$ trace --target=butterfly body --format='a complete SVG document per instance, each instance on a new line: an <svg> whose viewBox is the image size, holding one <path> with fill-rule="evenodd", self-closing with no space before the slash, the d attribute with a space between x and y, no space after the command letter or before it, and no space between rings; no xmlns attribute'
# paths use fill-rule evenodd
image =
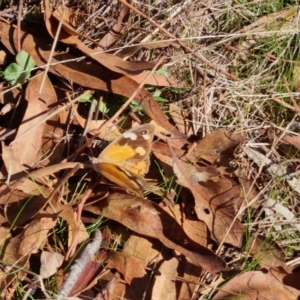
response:
<svg viewBox="0 0 300 300"><path fill-rule="evenodd" d="M151 124L145 124L133 128L127 131L102 151L98 158L93 159L93 165L95 170L100 173L108 179L118 185L123 187L137 195L141 196L144 189L146 189L147 183L143 177L148 172L150 161L149 156L151 148L151 144L154 136L155 126Z"/></svg>

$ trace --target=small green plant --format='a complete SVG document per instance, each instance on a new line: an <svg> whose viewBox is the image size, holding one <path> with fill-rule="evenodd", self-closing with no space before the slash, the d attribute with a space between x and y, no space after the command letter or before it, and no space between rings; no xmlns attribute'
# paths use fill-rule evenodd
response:
<svg viewBox="0 0 300 300"><path fill-rule="evenodd" d="M92 94L88 93L87 94L83 94L78 100L78 102L83 103L89 102L90 104L92 101L92 100L96 99ZM99 109L101 113L107 113L108 111L108 110L107 106L106 101L103 100L100 104L100 105Z"/></svg>
<svg viewBox="0 0 300 300"><path fill-rule="evenodd" d="M4 77L6 81L13 85L17 84L21 84L25 82L30 76L31 71L34 66L35 66L35 62L33 58L30 55L30 54L23 50L21 50L16 56L16 62L9 64L6 68L2 74Z"/></svg>

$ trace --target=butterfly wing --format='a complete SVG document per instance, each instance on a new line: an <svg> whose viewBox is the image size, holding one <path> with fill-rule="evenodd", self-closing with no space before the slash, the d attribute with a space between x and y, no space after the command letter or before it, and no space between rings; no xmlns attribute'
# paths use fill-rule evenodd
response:
<svg viewBox="0 0 300 300"><path fill-rule="evenodd" d="M101 169L100 173L108 179L116 184L129 190L138 196L143 196L142 192L146 188L147 184L147 183L144 178L121 167L116 165L103 163L101 165Z"/></svg>
<svg viewBox="0 0 300 300"><path fill-rule="evenodd" d="M95 170L114 183L131 191L138 196L142 196L142 191L146 189L148 185L143 177L148 171L150 162L149 155L151 148L151 144L154 136L155 126L151 124L145 124L140 126L132 128L114 141L107 147L103 150L97 159L93 159L93 165Z"/></svg>
<svg viewBox="0 0 300 300"><path fill-rule="evenodd" d="M127 131L121 136L114 141L107 147L102 151L97 160L97 164L100 170L101 168L101 164L105 163L108 164L112 164L121 167L121 168L138 175L143 176L148 172L150 162L149 158L149 154L151 149L151 144L154 136L155 126L151 124L145 124L140 126L135 127Z"/></svg>

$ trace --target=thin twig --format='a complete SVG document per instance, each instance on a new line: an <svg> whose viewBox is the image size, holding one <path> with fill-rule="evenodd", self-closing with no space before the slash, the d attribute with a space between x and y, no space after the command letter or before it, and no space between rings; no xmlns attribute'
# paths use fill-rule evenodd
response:
<svg viewBox="0 0 300 300"><path fill-rule="evenodd" d="M99 112L101 108L101 104L103 103L103 96L101 92L101 95L98 100L95 112L94 119L97 120L98 120Z"/></svg>
<svg viewBox="0 0 300 300"><path fill-rule="evenodd" d="M86 120L84 130L82 134L81 138L78 144L78 147L82 146L85 140L85 138L89 130L89 129L92 119L95 109L97 105L97 101L98 100L94 99L91 101L90 108L87 119Z"/></svg>
<svg viewBox="0 0 300 300"><path fill-rule="evenodd" d="M48 60L43 77L40 87L39 92L39 94L42 94L42 92L47 76L50 66L52 58L54 54L60 34L62 26L64 20L65 12L65 5L63 0L62 3L62 13L60 21L58 25L54 40L52 45Z"/></svg>
<svg viewBox="0 0 300 300"><path fill-rule="evenodd" d="M21 50L21 22L23 6L23 0L19 0L18 8L18 12L17 29L17 52L20 52Z"/></svg>

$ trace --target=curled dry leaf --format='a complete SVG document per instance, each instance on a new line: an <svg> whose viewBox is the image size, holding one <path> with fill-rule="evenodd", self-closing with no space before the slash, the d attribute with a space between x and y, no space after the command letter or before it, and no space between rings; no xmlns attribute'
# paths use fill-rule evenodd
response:
<svg viewBox="0 0 300 300"><path fill-rule="evenodd" d="M192 295L195 293L198 288L198 284L197 283L204 271L200 266L195 266L189 258L181 256L180 263L178 268L178 272L177 276L179 277L177 284L179 287L179 294L178 299L192 299ZM194 216L185 217L182 225L185 232L191 239L205 247L207 247L208 234L206 225L204 222L200 221Z"/></svg>
<svg viewBox="0 0 300 300"><path fill-rule="evenodd" d="M98 44L98 48L104 49L108 49L112 46L119 40L121 32L128 20L130 15L130 10L127 6L123 4L116 23L115 23L106 35L100 40Z"/></svg>
<svg viewBox="0 0 300 300"><path fill-rule="evenodd" d="M5 244L0 244L3 251L2 261L6 263L8 267L13 267L8 271L4 272L0 269L0 287L1 291L5 294L6 289L12 281L16 277L21 281L26 276L26 272L18 271L20 272L14 272L17 267L19 271L21 267L22 268L29 269L28 261L32 252L35 252L45 241L47 234L56 223L52 218L42 217L41 219L31 222L27 228L22 230L22 232L16 236L5 240Z"/></svg>
<svg viewBox="0 0 300 300"><path fill-rule="evenodd" d="M86 228L83 227L79 225L76 218L76 214L73 209L72 205L67 203L63 204L59 201L58 197L55 197L51 202L51 206L50 204L47 208L47 212L51 214L56 213L57 213L57 215L68 223L69 230L68 231L69 235L68 244L69 247L67 257L70 255L70 251L74 250L79 243L83 240L88 238L89 236L86 231Z"/></svg>
<svg viewBox="0 0 300 300"><path fill-rule="evenodd" d="M58 163L62 160L63 152L65 145L62 141L65 133L64 129L63 115L67 112L63 111L53 116L45 122L44 127L42 139L42 145L37 157L39 159L36 163L37 167L45 166ZM47 96L47 103L48 107L57 104L58 98L54 87L51 82L47 75L43 88L42 93ZM43 72L40 76L44 76ZM52 111L48 112L51 113Z"/></svg>
<svg viewBox="0 0 300 300"><path fill-rule="evenodd" d="M177 82L173 79L169 79L165 77L155 74L150 75L149 77L147 73L140 73L143 71L152 69L155 65L146 61L125 61L118 56L103 52L99 51L99 48L94 50L89 48L76 37L80 36L69 24L63 21L63 31L60 36L61 37L60 41L67 44L76 45L77 48L90 57L104 66L113 71L127 76L134 80L139 84L143 82L150 85L161 86L176 87L178 86ZM58 7L56 11L53 12L53 16L56 20L50 17L46 22L47 28L49 33L54 37L57 29L57 25L62 16L62 8ZM65 11L68 12L69 8L65 8ZM123 8L126 10L128 9L125 5ZM99 45L95 41L94 44ZM147 80L144 82L145 78ZM88 37L82 36L86 38Z"/></svg>
<svg viewBox="0 0 300 300"><path fill-rule="evenodd" d="M20 190L26 193L33 195L38 195L42 194L46 198L49 196L53 189L50 187L46 186L38 181L39 178L47 177L49 175L60 171L64 169L71 169L77 166L80 168L92 168L92 165L85 165L78 163L73 162L64 163L58 164L35 170L30 173L20 173L15 176L15 181L9 186L3 184L0 188L0 204L10 204L20 200L19 196L16 200L13 196L16 190Z"/></svg>
<svg viewBox="0 0 300 300"><path fill-rule="evenodd" d="M185 256L189 257L195 264L201 266L208 271L212 273L216 273L226 269L226 266L222 259L217 256L213 252L189 239L175 220L160 207L148 200L128 195L113 193L106 199L101 201L97 208L88 204L84 209L98 215L102 214L106 217L121 223L128 228L140 234L159 239L166 247L177 250Z"/></svg>

